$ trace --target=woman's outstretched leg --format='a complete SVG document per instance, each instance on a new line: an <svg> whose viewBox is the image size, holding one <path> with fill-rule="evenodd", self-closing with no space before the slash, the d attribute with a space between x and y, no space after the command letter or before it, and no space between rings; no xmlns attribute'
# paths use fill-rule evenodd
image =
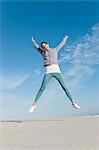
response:
<svg viewBox="0 0 99 150"><path fill-rule="evenodd" d="M63 77L61 73L55 73L53 76L57 79L63 89L70 100L72 104L73 107L77 109L80 109L80 107L78 106L76 102L75 103L70 93L66 87L65 84Z"/></svg>
<svg viewBox="0 0 99 150"><path fill-rule="evenodd" d="M54 76L58 81L66 94L72 103L73 99L70 93L66 87L65 84L63 77L61 73L56 73Z"/></svg>
<svg viewBox="0 0 99 150"><path fill-rule="evenodd" d="M37 94L34 102L37 103L38 100L42 94L46 87L48 83L52 77L52 75L50 74L45 74L40 88Z"/></svg>
<svg viewBox="0 0 99 150"><path fill-rule="evenodd" d="M32 106L30 110L28 111L33 112L36 107L36 104L42 94L46 87L48 83L52 77L52 74L45 74L40 88L33 103L32 102Z"/></svg>

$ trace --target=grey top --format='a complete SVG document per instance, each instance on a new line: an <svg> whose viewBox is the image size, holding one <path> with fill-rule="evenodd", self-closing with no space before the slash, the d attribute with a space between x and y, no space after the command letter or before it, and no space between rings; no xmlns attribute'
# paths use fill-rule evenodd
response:
<svg viewBox="0 0 99 150"><path fill-rule="evenodd" d="M65 44L67 40L68 36L64 36L63 40L59 43L61 44L57 44L59 45L54 48L49 48L49 51L47 51L42 48L40 48L40 47L36 42L33 38L32 41L32 42L35 48L40 52L43 57L44 61L44 66L50 65L53 64L58 64L58 52Z"/></svg>

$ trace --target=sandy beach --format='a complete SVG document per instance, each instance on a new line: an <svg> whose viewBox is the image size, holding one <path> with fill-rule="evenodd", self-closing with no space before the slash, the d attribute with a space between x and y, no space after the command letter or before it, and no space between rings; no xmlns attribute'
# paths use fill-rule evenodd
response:
<svg viewBox="0 0 99 150"><path fill-rule="evenodd" d="M25 120L18 120L0 121L0 149L3 150L98 150L99 148L99 144L98 146L99 140L99 117L65 117L67 118L53 119L45 119Z"/></svg>

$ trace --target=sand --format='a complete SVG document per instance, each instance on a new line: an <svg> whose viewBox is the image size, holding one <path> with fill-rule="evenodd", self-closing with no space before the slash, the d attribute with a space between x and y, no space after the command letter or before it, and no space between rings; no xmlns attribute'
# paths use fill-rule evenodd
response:
<svg viewBox="0 0 99 150"><path fill-rule="evenodd" d="M15 120L9 121L1 121L0 124L0 150L99 150L99 117L68 117L66 118L54 119L26 120L19 120L13 121Z"/></svg>

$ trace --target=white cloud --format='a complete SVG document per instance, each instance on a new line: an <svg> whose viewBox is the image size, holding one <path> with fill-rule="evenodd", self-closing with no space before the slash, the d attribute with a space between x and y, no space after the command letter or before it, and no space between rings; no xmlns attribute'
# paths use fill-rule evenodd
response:
<svg viewBox="0 0 99 150"><path fill-rule="evenodd" d="M14 74L14 75L10 73L10 74L11 75L7 74L0 79L0 89L3 90L8 90L13 89L21 85L28 79L30 75L28 74L18 75L18 76Z"/></svg>
<svg viewBox="0 0 99 150"><path fill-rule="evenodd" d="M32 74L36 76L40 75L42 71L41 70L40 68L36 68L35 71L34 69Z"/></svg>
<svg viewBox="0 0 99 150"><path fill-rule="evenodd" d="M80 82L82 82L85 78L87 79L96 73L95 65L99 65L99 32L99 23L98 23L92 27L90 33L85 34L84 36L79 39L78 39L71 44L64 48L64 52L62 53L59 61L61 62L59 63L64 63L63 69L63 73L66 80L69 84L70 85L75 83L76 81L76 85L74 86L80 86Z"/></svg>
<svg viewBox="0 0 99 150"><path fill-rule="evenodd" d="M21 84L25 84L24 83L28 78L32 77L33 79L33 83L37 83L37 82L40 78L41 76L42 78L42 74L43 70L40 68L38 68L34 69L34 67L32 73L20 72L13 72L13 70L9 71L3 71L1 75L0 73L0 90L8 90L13 89L17 87L23 85ZM37 78L36 80L34 79Z"/></svg>

